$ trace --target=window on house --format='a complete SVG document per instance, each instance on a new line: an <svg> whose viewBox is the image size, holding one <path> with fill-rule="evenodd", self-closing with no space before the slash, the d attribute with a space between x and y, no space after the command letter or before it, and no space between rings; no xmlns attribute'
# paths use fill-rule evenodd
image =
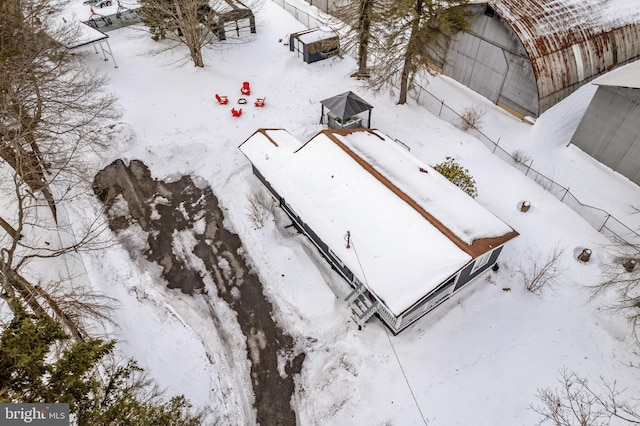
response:
<svg viewBox="0 0 640 426"><path fill-rule="evenodd" d="M471 271L472 274L487 265L487 264L490 260L491 256L493 253L493 251L489 251L476 259L473 267Z"/></svg>

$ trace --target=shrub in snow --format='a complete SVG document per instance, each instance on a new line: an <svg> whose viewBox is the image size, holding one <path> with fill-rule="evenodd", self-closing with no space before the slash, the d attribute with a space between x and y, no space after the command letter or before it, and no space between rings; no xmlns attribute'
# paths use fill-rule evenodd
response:
<svg viewBox="0 0 640 426"><path fill-rule="evenodd" d="M468 170L457 163L452 158L447 157L446 161L432 167L454 184L460 188L469 195L474 198L478 195L475 181Z"/></svg>
<svg viewBox="0 0 640 426"><path fill-rule="evenodd" d="M273 200L263 192L254 190L247 195L247 199L248 203L247 208L247 215L257 228L260 229L263 227L265 222L273 210Z"/></svg>
<svg viewBox="0 0 640 426"><path fill-rule="evenodd" d="M517 272L521 276L525 289L535 294L540 294L545 287L552 287L557 284L564 271L560 265L560 259L563 253L563 249L556 245L551 253L547 257L543 258L538 257L533 259L531 257L526 265L522 265Z"/></svg>
<svg viewBox="0 0 640 426"><path fill-rule="evenodd" d="M517 150L513 152L512 152L511 156L515 164L523 164L528 163L531 159L531 158L526 151L521 150Z"/></svg>
<svg viewBox="0 0 640 426"><path fill-rule="evenodd" d="M459 124L459 128L464 131L467 131L472 128L479 130L481 126L482 119L485 115L485 111L480 107L476 106L472 106L464 110L460 118Z"/></svg>

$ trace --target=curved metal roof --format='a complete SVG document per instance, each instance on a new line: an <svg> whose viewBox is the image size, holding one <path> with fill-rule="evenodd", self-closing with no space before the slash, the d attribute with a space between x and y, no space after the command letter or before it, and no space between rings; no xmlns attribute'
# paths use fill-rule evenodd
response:
<svg viewBox="0 0 640 426"><path fill-rule="evenodd" d="M614 68L618 65L640 58L640 0L491 0L471 2L488 4L513 28L529 55L536 77L539 96L539 113L541 113L574 91L587 81Z"/></svg>

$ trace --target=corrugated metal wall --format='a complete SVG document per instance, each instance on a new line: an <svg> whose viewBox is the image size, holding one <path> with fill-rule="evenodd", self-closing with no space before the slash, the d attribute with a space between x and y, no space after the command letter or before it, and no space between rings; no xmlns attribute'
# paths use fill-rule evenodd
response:
<svg viewBox="0 0 640 426"><path fill-rule="evenodd" d="M455 34L449 43L443 72L497 103L508 107L524 115L538 116L586 83L620 65L640 58L640 0L636 8L623 9L631 3L611 2L604 0L501 0L471 1L471 30ZM508 69L505 75L505 63Z"/></svg>
<svg viewBox="0 0 640 426"><path fill-rule="evenodd" d="M457 32L449 42L444 62L441 66L443 73L462 83L496 103L504 105L524 115L537 115L538 107L538 92L532 66L523 45L510 27L498 15L490 16L485 14L485 5L471 6L472 13L469 30Z"/></svg>
<svg viewBox="0 0 640 426"><path fill-rule="evenodd" d="M640 1L635 8L625 9L625 3L602 0L492 0L488 2L517 33L530 57L537 81L539 101L539 115L586 83L621 64L640 58Z"/></svg>
<svg viewBox="0 0 640 426"><path fill-rule="evenodd" d="M606 86L599 86L586 112L573 137L571 142L602 163L624 175L636 183L640 185L640 89L636 89Z"/></svg>

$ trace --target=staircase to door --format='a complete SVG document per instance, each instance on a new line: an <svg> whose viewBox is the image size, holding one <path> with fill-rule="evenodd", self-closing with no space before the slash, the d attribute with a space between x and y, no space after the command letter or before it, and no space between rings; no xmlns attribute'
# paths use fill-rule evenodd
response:
<svg viewBox="0 0 640 426"><path fill-rule="evenodd" d="M362 328L367 321L377 312L378 300L373 301L366 295L366 290L362 284L359 284L345 299L351 310L351 318L355 321L359 328Z"/></svg>

